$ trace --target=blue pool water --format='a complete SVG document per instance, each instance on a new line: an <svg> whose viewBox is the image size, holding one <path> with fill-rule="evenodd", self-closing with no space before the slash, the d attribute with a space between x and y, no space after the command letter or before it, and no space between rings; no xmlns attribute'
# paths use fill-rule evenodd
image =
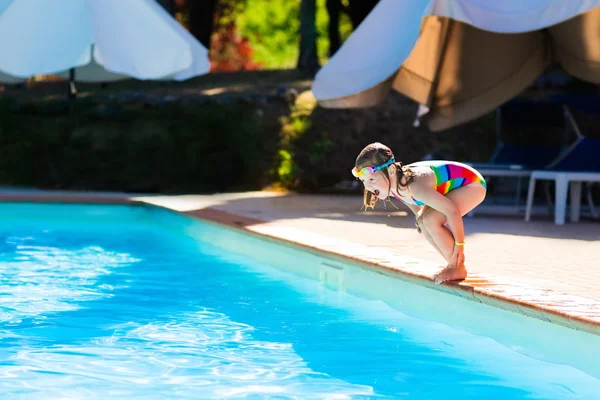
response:
<svg viewBox="0 0 600 400"><path fill-rule="evenodd" d="M225 398L432 399L595 399L600 391L600 380L574 366L552 363L528 356L493 339L423 318L410 316L380 301L325 287L322 283L285 271L279 259L271 264L251 256L221 250L210 240L199 241L173 226L152 222L152 211L131 211L125 207L80 207L75 211L65 211L65 206L3 206L0 236L0 395L5 398L165 399ZM205 228L199 223L194 223L201 233ZM543 337L543 331L531 334Z"/></svg>

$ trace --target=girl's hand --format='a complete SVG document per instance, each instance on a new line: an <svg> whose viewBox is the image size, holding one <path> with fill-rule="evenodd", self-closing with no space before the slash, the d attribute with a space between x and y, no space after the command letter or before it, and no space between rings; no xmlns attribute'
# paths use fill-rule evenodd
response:
<svg viewBox="0 0 600 400"><path fill-rule="evenodd" d="M455 266L459 268L464 268L465 257L464 252L464 245L455 245L450 265Z"/></svg>

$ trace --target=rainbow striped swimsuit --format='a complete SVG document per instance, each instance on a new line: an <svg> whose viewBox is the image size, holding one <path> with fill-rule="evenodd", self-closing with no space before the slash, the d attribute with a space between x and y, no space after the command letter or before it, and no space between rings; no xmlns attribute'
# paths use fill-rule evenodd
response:
<svg viewBox="0 0 600 400"><path fill-rule="evenodd" d="M435 190L443 195L445 195L454 189L468 185L472 183L479 183L487 189L487 183L480 173L470 166L458 162L446 161L423 161L409 164L407 168L416 167L429 167L434 172L436 180L435 186ZM414 198L408 189L412 201L418 206L423 206L424 203ZM407 203L405 199L399 199Z"/></svg>

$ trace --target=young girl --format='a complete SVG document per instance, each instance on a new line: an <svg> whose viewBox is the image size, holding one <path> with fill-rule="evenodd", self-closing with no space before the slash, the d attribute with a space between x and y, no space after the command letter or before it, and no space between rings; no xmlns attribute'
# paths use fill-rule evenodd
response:
<svg viewBox="0 0 600 400"><path fill-rule="evenodd" d="M380 143L372 143L365 147L357 157L355 166L351 172L364 183L364 204L366 208L374 207L378 200L386 200L390 195L405 203L415 213L417 229L428 241L447 261L448 265L434 276L434 282L439 283L447 281L465 279L467 275L464 252L465 236L462 217L482 202L486 194L486 183L481 174L469 166L457 162L447 161L427 161L417 162L406 166L395 160L393 153L388 147Z"/></svg>

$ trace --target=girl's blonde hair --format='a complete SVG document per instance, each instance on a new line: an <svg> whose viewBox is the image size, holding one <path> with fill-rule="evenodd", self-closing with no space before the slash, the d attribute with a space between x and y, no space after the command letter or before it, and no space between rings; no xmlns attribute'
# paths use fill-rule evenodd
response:
<svg viewBox="0 0 600 400"><path fill-rule="evenodd" d="M392 158L395 158L393 153L390 148L378 142L375 142L368 145L361 151L356 159L355 166L360 169L370 166L377 166L385 163ZM396 161L391 165L395 165L397 169L402 175L398 175L396 191L405 189L414 177L414 173L400 161ZM379 199L366 189L364 191L363 202L366 209L373 208L377 203ZM387 167L380 170L388 180L390 186L388 190L391 189L391 182ZM402 176L408 177L404 185L402 183Z"/></svg>

